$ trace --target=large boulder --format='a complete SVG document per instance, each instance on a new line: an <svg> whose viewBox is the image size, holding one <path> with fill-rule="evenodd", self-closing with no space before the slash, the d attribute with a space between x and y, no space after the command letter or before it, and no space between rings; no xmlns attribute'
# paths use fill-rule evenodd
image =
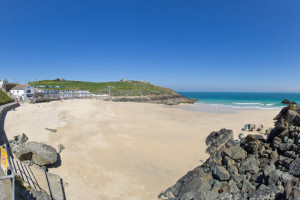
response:
<svg viewBox="0 0 300 200"><path fill-rule="evenodd" d="M25 160L31 160L36 164L41 166L48 165L55 163L57 160L57 154L56 149L48 145L42 143L34 142L30 141L30 142L23 143L18 146L15 150L15 155L18 159L22 161Z"/></svg>
<svg viewBox="0 0 300 200"><path fill-rule="evenodd" d="M176 199L173 197L180 197L180 199L206 199L210 198L208 196L216 197L217 196L217 192L213 191L211 192L207 192L211 190L211 184L213 183L213 179L210 173L205 173L202 167L198 167L191 171L189 172L184 176L176 182L176 184L169 188L164 192L162 192L159 196L159 198L166 199Z"/></svg>
<svg viewBox="0 0 300 200"><path fill-rule="evenodd" d="M214 131L209 134L209 135L206 139L206 145L210 145L212 143L216 142L220 144L222 144L226 143L229 139L233 138L233 131L228 129L221 129L221 130L216 132Z"/></svg>
<svg viewBox="0 0 300 200"><path fill-rule="evenodd" d="M215 156L215 153L220 149L224 148L226 143L230 140L233 139L233 131L228 129L222 129L218 131L214 131L209 134L210 135L206 138L206 142L205 140L207 146L206 153L208 153L212 156Z"/></svg>
<svg viewBox="0 0 300 200"><path fill-rule="evenodd" d="M280 103L285 104L291 104L293 102L289 101L291 100L285 99Z"/></svg>
<svg viewBox="0 0 300 200"><path fill-rule="evenodd" d="M247 152L245 150L238 146L232 146L228 148L227 148L223 151L223 155L227 156L231 158L236 161L240 161L244 160L247 156Z"/></svg>
<svg viewBox="0 0 300 200"><path fill-rule="evenodd" d="M247 135L247 137L245 139L244 148L247 152L252 154L256 152L258 152L259 149L262 144L262 142L253 135Z"/></svg>

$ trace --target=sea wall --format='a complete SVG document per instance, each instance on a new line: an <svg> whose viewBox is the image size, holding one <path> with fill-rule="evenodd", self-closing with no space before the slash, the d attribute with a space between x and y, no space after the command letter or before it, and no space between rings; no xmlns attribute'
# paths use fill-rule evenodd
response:
<svg viewBox="0 0 300 200"><path fill-rule="evenodd" d="M7 112L14 108L18 107L19 105L19 103L13 102L11 103L5 104L0 106L0 141L1 143L6 142L8 142L5 140L7 140L4 129L4 121L5 121L4 117Z"/></svg>

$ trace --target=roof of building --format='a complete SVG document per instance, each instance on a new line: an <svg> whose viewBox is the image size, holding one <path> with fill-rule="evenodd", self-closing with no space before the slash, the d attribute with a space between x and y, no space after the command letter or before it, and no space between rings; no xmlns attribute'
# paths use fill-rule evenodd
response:
<svg viewBox="0 0 300 200"><path fill-rule="evenodd" d="M17 85L10 90L25 90L29 85L30 84L26 84L24 85Z"/></svg>

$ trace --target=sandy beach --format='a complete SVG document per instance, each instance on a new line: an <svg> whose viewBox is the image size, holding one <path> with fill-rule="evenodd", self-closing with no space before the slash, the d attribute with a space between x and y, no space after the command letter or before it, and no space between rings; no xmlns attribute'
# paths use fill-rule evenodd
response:
<svg viewBox="0 0 300 200"><path fill-rule="evenodd" d="M116 200L120 199L137 200L157 199L158 194L173 184L190 170L201 164L208 156L205 152L205 139L210 132L224 128L233 129L236 138L241 133L241 129L245 123L264 124L265 128L273 127L273 119L280 110L249 110L234 112L208 112L194 111L191 105L172 106L141 103L128 103L106 102L98 100L68 100L68 101L37 104L23 104L14 111L8 112L5 123L5 129L8 139L12 139L16 135L25 133L31 141L43 142L57 148L58 144L63 144L66 148L61 154L62 165L48 171L59 174L68 185L65 187L66 199L91 199ZM57 129L57 133L48 131L44 128Z"/></svg>

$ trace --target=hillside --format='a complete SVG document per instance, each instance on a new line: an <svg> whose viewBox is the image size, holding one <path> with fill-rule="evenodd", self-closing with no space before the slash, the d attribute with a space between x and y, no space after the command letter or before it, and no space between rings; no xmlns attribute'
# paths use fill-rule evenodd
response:
<svg viewBox="0 0 300 200"><path fill-rule="evenodd" d="M12 102L14 100L12 99L8 96L1 90L0 91L0 105L1 105Z"/></svg>
<svg viewBox="0 0 300 200"><path fill-rule="evenodd" d="M177 94L176 92L170 89L157 86L145 83L138 81L116 82L84 82L80 81L52 80L43 80L39 81L33 82L28 83L33 86L62 86L62 88L52 88L50 89L63 90L87 90L93 93L100 94L107 94L109 91L108 86L112 86L111 92L111 96L143 96L151 94L162 95L168 95Z"/></svg>

